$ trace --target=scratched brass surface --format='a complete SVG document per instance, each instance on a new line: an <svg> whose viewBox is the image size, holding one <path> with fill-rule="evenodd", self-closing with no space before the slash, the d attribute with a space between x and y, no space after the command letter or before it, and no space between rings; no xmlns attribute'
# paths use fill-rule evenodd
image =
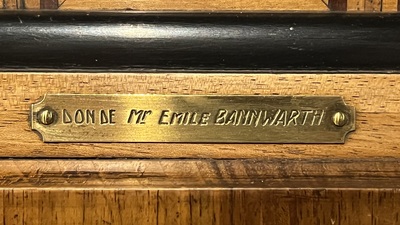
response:
<svg viewBox="0 0 400 225"><path fill-rule="evenodd" d="M269 143L344 143L347 134L355 129L355 111L353 107L346 106L341 97L337 96L192 96L166 95L84 95L53 94L45 96L40 102L32 105L31 114L31 127L40 133L44 142L198 142Z"/></svg>

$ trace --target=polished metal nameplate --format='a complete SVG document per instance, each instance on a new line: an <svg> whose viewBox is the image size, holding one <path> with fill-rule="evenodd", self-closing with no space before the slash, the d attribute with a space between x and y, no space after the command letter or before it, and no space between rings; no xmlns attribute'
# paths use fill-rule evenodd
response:
<svg viewBox="0 0 400 225"><path fill-rule="evenodd" d="M340 96L249 96L231 95L225 96L155 95L83 94L48 94L40 102L33 104L31 110L31 126L33 130L39 132L44 142L177 142L196 143L200 142L211 143L344 143L347 134L355 129L355 108L346 105Z"/></svg>

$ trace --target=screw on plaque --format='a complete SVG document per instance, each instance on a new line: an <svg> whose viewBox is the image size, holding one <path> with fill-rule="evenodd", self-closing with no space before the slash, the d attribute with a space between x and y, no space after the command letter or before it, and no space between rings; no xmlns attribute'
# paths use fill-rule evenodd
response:
<svg viewBox="0 0 400 225"><path fill-rule="evenodd" d="M43 109L38 112L37 119L39 123L45 125L49 125L55 122L56 120L57 115L55 111L51 109L47 108L46 108L44 109Z"/></svg>
<svg viewBox="0 0 400 225"><path fill-rule="evenodd" d="M332 120L334 124L335 125L339 127L342 127L347 124L348 120L346 115L342 112L337 112L332 116Z"/></svg>

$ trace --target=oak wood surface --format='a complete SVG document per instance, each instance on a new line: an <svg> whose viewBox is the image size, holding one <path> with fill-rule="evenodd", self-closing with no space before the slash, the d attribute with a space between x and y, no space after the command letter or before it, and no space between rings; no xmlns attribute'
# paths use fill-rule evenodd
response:
<svg viewBox="0 0 400 225"><path fill-rule="evenodd" d="M112 160L88 159L84 160L80 159L24 159L0 160L3 169L0 172L0 187L48 187L69 188L73 187L90 188L136 188L140 189L155 188L270 188L400 188L400 162L396 159L350 159L331 159L244 159L240 160L236 159L215 160L211 159L156 159L152 160L146 159L136 160L124 159Z"/></svg>
<svg viewBox="0 0 400 225"><path fill-rule="evenodd" d="M372 74L279 74L122 74L23 74L1 73L0 82L0 224L188 224L321 224L338 225L399 224L400 203L399 176L400 87L398 75ZM238 145L148 144L43 144L37 135L30 131L27 119L29 105L46 93L132 93L185 94L273 94L342 95L347 103L357 108L357 131L351 135L345 145ZM305 1L281 0L257 1L210 0L202 1L180 0L163 1L159 0L112 1L106 0L88 1L68 0L61 5L62 1L50 0L45 4L44 0L6 1L5 9L21 8L23 1L25 9L35 9L58 6L60 10L307 10L329 11L328 7L320 0ZM397 11L398 0L347 0L347 11ZM115 159L98 159L94 158L119 158Z"/></svg>
<svg viewBox="0 0 400 225"><path fill-rule="evenodd" d="M400 201L400 193L398 189L388 190L368 190L309 189L305 190L279 189L206 190L188 189L177 190L171 189L148 190L126 189L80 189L74 188L66 189L44 188L40 189L28 188L5 188L0 190L0 214L3 218L3 224L30 224L34 225L79 224L194 224L274 224L302 224L306 225L315 224L327 225L346 224L352 225L399 224Z"/></svg>
<svg viewBox="0 0 400 225"><path fill-rule="evenodd" d="M151 11L156 10L197 10L195 11L204 10L208 11L223 10L233 10L237 11L252 10L263 11L267 10L272 11L276 10L281 11L325 11L341 9L344 7L330 8L336 4L341 4L345 3L344 11L357 12L393 12L397 11L398 5L398 0L309 0L305 1L287 0L270 0L262 1L240 0L171 0L167 1L163 0L116 0L112 1L106 0L87 0L85 1L75 0L3 0L3 9L48 9L71 10L147 10Z"/></svg>
<svg viewBox="0 0 400 225"><path fill-rule="evenodd" d="M167 1L159 0L154 0L150 1L142 0L129 1L125 0L117 0L113 1L105 0L88 0L84 1L74 0L25 0L25 8L30 9L39 9L40 6L56 4L60 10L263 10L325 10L329 10L321 0L296 1L292 0L279 0L261 1L241 0L237 1L233 0L219 0L215 1L209 0L171 0ZM11 9L22 8L19 0L4 0L6 3L6 9Z"/></svg>
<svg viewBox="0 0 400 225"><path fill-rule="evenodd" d="M85 4L81 4L80 1L74 0L68 0L59 8L64 10L73 9L78 9L80 10L89 8L102 10L107 9L122 9L145 10L220 10L258 10L262 9L273 10L328 10L324 3L319 0L297 1L290 0L270 1L234 0L220 0L216 1L208 0L174 0L166 1L160 0L146 1L142 0L138 1L129 1L129 2L122 0L113 1L111 5L109 1L99 1L91 0L85 1Z"/></svg>
<svg viewBox="0 0 400 225"><path fill-rule="evenodd" d="M398 75L380 74L150 74L90 74L2 73L0 77L0 134L2 138L0 142L0 187L3 191L0 200L0 212L4 224L135 224L131 221L143 224L397 224L400 198L397 189L400 185L399 156L399 80ZM185 144L45 144L30 130L27 118L30 105L46 93L128 93L173 94L314 95L342 95L347 104L355 106L357 111L357 131L349 136L347 143L343 145ZM117 158L113 159L98 159L94 158Z"/></svg>
<svg viewBox="0 0 400 225"><path fill-rule="evenodd" d="M298 158L372 158L399 157L400 113L399 115L400 75L374 74L259 74L255 75L235 74L103 74L23 74L3 73L0 77L1 81L0 88L0 137L0 157L97 157L116 158L120 157L133 158ZM130 93L153 94L221 94L256 95L342 95L346 103L355 107L357 112L356 125L356 132L352 133L344 145L268 144L164 144L130 143L94 144L70 143L46 144L41 141L38 135L30 130L28 118L30 104L37 101L46 93Z"/></svg>

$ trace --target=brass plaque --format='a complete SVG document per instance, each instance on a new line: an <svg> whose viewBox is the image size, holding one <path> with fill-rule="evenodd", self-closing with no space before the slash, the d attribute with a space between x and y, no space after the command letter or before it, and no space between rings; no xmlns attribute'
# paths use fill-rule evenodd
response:
<svg viewBox="0 0 400 225"><path fill-rule="evenodd" d="M91 94L87 95L71 94L48 94L40 102L33 104L31 110L31 128L40 133L44 142L179 142L196 143L200 142L213 143L344 143L347 134L355 129L355 109L345 104L340 96L219 96L145 95Z"/></svg>

